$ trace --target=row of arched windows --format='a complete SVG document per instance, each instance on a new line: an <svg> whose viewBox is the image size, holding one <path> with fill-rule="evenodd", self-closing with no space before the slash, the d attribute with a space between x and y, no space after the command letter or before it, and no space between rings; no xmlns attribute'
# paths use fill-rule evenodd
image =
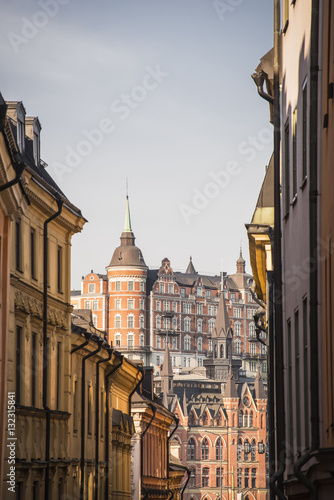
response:
<svg viewBox="0 0 334 500"><path fill-rule="evenodd" d="M188 460L208 460L213 458L210 452L210 442L205 436L201 443L200 450L200 457L196 451L196 443L194 438L190 438L188 442ZM240 437L237 443L237 461L256 461L256 449L257 447L255 439L252 439L251 443L247 438L243 443ZM221 459L224 460L226 459L226 446L224 446L224 440L220 437L216 440L215 447L215 458L217 461Z"/></svg>

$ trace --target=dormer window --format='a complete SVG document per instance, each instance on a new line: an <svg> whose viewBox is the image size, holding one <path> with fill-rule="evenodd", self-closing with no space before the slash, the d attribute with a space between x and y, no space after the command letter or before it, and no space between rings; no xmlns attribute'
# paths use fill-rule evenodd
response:
<svg viewBox="0 0 334 500"><path fill-rule="evenodd" d="M40 137L41 125L37 117L26 117L26 134L33 142L33 148L32 153L35 165L38 166L40 165Z"/></svg>
<svg viewBox="0 0 334 500"><path fill-rule="evenodd" d="M23 106L20 102L17 107L17 140L18 146L20 153L23 153L25 149L25 111Z"/></svg>

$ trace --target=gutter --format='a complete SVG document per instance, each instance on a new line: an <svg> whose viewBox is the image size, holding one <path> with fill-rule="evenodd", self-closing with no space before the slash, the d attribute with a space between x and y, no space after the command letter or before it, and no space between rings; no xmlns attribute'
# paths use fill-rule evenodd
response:
<svg viewBox="0 0 334 500"><path fill-rule="evenodd" d="M319 44L319 0L312 0L311 23L310 66L310 102L309 139L310 143L309 162L315 168L309 168L309 254L312 261L312 265L309 270L309 287L310 291L309 310L310 352L310 381L311 435L311 449L300 457L294 465L294 472L296 476L300 481L310 492L310 496L311 500L317 500L318 497L316 485L302 473L301 468L305 464L310 460L312 452L318 450L320 443L319 420L319 387L318 336L318 259L317 255L318 221L317 217L318 205L318 183L317 178L319 169L318 164L318 89L319 58L318 56Z"/></svg>
<svg viewBox="0 0 334 500"><path fill-rule="evenodd" d="M47 334L47 319L48 297L48 293L47 289L48 285L48 224L61 214L63 206L63 201L58 194L57 200L58 210L44 222L43 245L44 252L43 257L44 257L43 268L43 393L42 397L43 403L43 407L46 412L46 433L45 456L46 465L45 476L45 492L44 499L48 500L49 496L49 477L50 455L51 410L47 403L48 364L48 354L49 346Z"/></svg>
<svg viewBox="0 0 334 500"><path fill-rule="evenodd" d="M99 456L99 441L100 437L99 436L100 432L99 425L99 396L100 392L99 389L100 381L99 364L110 361L113 351L109 346L106 348L108 353L108 357L97 361L96 366L96 402L95 415L96 413L95 422L95 500L98 500L98 495L99 483L98 478ZM102 414L101 417L102 419Z"/></svg>
<svg viewBox="0 0 334 500"><path fill-rule="evenodd" d="M109 497L109 485L108 481L109 475L109 397L108 378L113 374L120 369L123 364L124 356L121 355L121 359L119 364L112 369L105 377L106 393L106 461L106 465L105 472L106 476L105 491L105 498L108 499Z"/></svg>
<svg viewBox="0 0 334 500"><path fill-rule="evenodd" d="M145 435L152 423L155 417L156 412L156 408L153 404L150 403L147 405L151 408L153 413L151 418L147 426L141 435L141 450L140 448L141 454L141 480L143 480L143 439ZM148 493L146 489L141 484L142 495L144 492L144 497L143 495L142 500L146 500L148 496Z"/></svg>
<svg viewBox="0 0 334 500"><path fill-rule="evenodd" d="M81 390L82 388L81 401L81 412L82 416L81 421L81 462L80 467L81 471L80 492L80 497L79 495L80 500L84 500L84 496L85 470L84 466L85 458L85 397L86 393L85 380L85 364L86 360L94 355L100 351L102 347L103 339L99 338L97 339L98 347L93 352L89 353L82 358L82 383Z"/></svg>

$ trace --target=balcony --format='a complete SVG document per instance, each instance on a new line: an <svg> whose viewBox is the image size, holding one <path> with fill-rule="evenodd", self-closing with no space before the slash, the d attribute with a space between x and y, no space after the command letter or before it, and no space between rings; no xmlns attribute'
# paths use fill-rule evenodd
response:
<svg viewBox="0 0 334 500"><path fill-rule="evenodd" d="M164 336L169 335L173 336L174 335L180 335L180 330L178 329L156 329L155 332L156 334Z"/></svg>

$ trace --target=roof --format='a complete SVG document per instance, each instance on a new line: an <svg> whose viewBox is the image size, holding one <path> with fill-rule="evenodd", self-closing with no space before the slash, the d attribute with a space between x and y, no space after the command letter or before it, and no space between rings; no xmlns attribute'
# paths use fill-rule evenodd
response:
<svg viewBox="0 0 334 500"><path fill-rule="evenodd" d="M218 308L217 314L214 327L212 331L212 338L217 337L227 337L231 329L230 325L230 321L227 310L226 304L223 293L221 293Z"/></svg>
<svg viewBox="0 0 334 500"><path fill-rule="evenodd" d="M185 273L188 274L197 274L197 273L192 262L192 258L190 255L190 260L186 270Z"/></svg>

